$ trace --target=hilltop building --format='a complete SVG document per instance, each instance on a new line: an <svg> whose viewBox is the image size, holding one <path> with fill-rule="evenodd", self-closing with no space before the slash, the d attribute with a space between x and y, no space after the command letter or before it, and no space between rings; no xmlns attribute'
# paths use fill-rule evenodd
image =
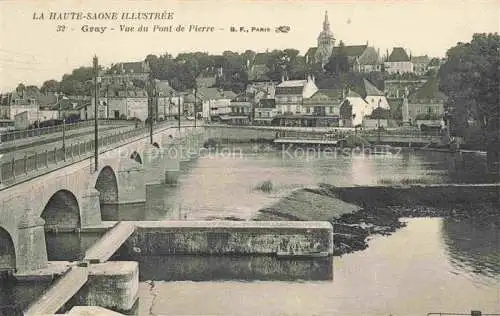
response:
<svg viewBox="0 0 500 316"><path fill-rule="evenodd" d="M413 73L413 64L410 58L403 47L394 47L392 51L384 65L385 72L390 74L394 74Z"/></svg>
<svg viewBox="0 0 500 316"><path fill-rule="evenodd" d="M322 30L317 39L317 46L309 48L305 55L305 60L306 64L311 64L320 63L323 68L330 60L332 56L341 55L347 56L350 68L351 71L362 72L381 71L381 63L378 51L367 45L355 45L345 46L339 42L339 46L335 46L335 39L331 30L327 12L326 11Z"/></svg>

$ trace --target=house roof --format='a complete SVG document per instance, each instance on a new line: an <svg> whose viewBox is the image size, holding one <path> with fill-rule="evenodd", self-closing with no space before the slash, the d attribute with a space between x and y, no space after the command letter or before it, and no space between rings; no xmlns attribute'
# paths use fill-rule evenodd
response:
<svg viewBox="0 0 500 316"><path fill-rule="evenodd" d="M110 68L108 72L111 73L148 73L150 69L146 62L142 61L138 62L124 62L118 63L114 65Z"/></svg>
<svg viewBox="0 0 500 316"><path fill-rule="evenodd" d="M62 98L64 99L60 100L56 107L53 108L59 109L59 104L62 110L66 110L73 109L74 103L75 105L75 109L81 108L84 104L89 103L88 100L75 99L69 98Z"/></svg>
<svg viewBox="0 0 500 316"><path fill-rule="evenodd" d="M168 96L173 95L171 96L177 95L177 91L171 87L167 81L156 80L155 82L155 86L158 94L160 96Z"/></svg>
<svg viewBox="0 0 500 316"><path fill-rule="evenodd" d="M384 96L384 93L381 91L374 85L366 79L363 79L365 94L368 96Z"/></svg>
<svg viewBox="0 0 500 316"><path fill-rule="evenodd" d="M214 100L229 99L233 99L236 95L234 92L230 91L224 91L218 88L214 88L200 87L202 88L198 88L198 94L202 100Z"/></svg>
<svg viewBox="0 0 500 316"><path fill-rule="evenodd" d="M309 99L322 100L340 100L342 97L342 89L320 89L312 95Z"/></svg>
<svg viewBox="0 0 500 316"><path fill-rule="evenodd" d="M110 98L116 98L135 97L147 97L147 93L145 89L141 89L137 88L133 89L132 88L130 89L118 89L110 90L108 94L109 99Z"/></svg>
<svg viewBox="0 0 500 316"><path fill-rule="evenodd" d="M277 87L303 87L307 82L307 80L286 80L279 84Z"/></svg>
<svg viewBox="0 0 500 316"><path fill-rule="evenodd" d="M302 94L305 84L306 86L307 80L286 80L288 81L284 81L277 86L275 91L275 95L292 94Z"/></svg>
<svg viewBox="0 0 500 316"><path fill-rule="evenodd" d="M425 64L429 64L430 60L428 56L426 55L422 56L412 56L411 61L413 63Z"/></svg>
<svg viewBox="0 0 500 316"><path fill-rule="evenodd" d="M394 47L393 50L388 59L388 62L403 62L410 61L410 59L407 54L403 47Z"/></svg>
<svg viewBox="0 0 500 316"><path fill-rule="evenodd" d="M237 97L239 95L237 94L232 91L228 90L224 90L223 93L223 94L225 97L226 98L233 99Z"/></svg>
<svg viewBox="0 0 500 316"><path fill-rule="evenodd" d="M313 47L309 48L305 55L308 56L315 56L315 55L317 51L318 47Z"/></svg>
<svg viewBox="0 0 500 316"><path fill-rule="evenodd" d="M279 95L296 94L302 94L303 90L303 86L289 86L281 87L277 86L275 91L275 95Z"/></svg>
<svg viewBox="0 0 500 316"><path fill-rule="evenodd" d="M344 54L349 57L358 57L362 55L363 53L368 47L367 45L351 45L349 46L343 46L342 51L343 49ZM333 55L338 54L341 52L341 48L342 47L338 46L333 48Z"/></svg>
<svg viewBox="0 0 500 316"><path fill-rule="evenodd" d="M379 54L375 48L371 47L367 47L364 51L359 57L359 64L364 65L373 65L380 64L380 58Z"/></svg>
<svg viewBox="0 0 500 316"><path fill-rule="evenodd" d="M356 92L352 90L349 90L346 96L346 98L359 98L363 100L363 98Z"/></svg>
<svg viewBox="0 0 500 316"><path fill-rule="evenodd" d="M428 80L421 88L414 92L409 95L408 99L413 102L423 102L432 100L443 101L447 100L447 96L439 90L439 78L433 77Z"/></svg>

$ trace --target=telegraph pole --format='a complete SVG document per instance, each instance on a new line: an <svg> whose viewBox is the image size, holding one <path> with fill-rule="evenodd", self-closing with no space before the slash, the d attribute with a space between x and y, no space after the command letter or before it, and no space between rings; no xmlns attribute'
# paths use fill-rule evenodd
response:
<svg viewBox="0 0 500 316"><path fill-rule="evenodd" d="M196 129L197 115L197 86L195 86L194 101L194 126Z"/></svg>
<svg viewBox="0 0 500 316"><path fill-rule="evenodd" d="M98 78L99 75L98 70L98 60L97 56L94 56L93 60L94 76L94 111L94 132L95 136L94 141L94 150L95 170L97 173L98 169L98 153L99 155L98 148L98 106L99 90L98 83L99 85Z"/></svg>
<svg viewBox="0 0 500 316"><path fill-rule="evenodd" d="M154 93L155 95L154 81L150 71L149 75L148 94L148 113L149 125L150 143L153 144L153 114L152 112L153 108L153 103Z"/></svg>
<svg viewBox="0 0 500 316"><path fill-rule="evenodd" d="M177 98L178 104L178 129L180 133L181 125L181 108L180 101L180 97L178 94Z"/></svg>

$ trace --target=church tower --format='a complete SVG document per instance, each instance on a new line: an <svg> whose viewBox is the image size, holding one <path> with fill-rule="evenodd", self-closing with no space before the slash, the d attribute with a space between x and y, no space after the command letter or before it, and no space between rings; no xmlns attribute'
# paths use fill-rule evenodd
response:
<svg viewBox="0 0 500 316"><path fill-rule="evenodd" d="M330 57L331 57L335 43L335 39L332 32L330 28L330 24L328 18L328 13L329 12L325 11L325 18L323 24L323 29L320 33L317 40L318 46L315 57L317 62L321 62L322 66L328 63Z"/></svg>

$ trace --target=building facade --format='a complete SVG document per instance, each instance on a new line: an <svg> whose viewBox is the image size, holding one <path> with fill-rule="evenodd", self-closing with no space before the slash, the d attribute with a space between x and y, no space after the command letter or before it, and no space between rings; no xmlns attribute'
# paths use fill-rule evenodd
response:
<svg viewBox="0 0 500 316"><path fill-rule="evenodd" d="M430 58L426 55L422 56L414 56L410 59L413 65L413 71L416 75L421 76L425 75L428 71L429 69L428 67L430 62Z"/></svg>
<svg viewBox="0 0 500 316"><path fill-rule="evenodd" d="M254 108L253 113L254 111L253 118L253 123L257 125L271 125L276 117L278 113L276 107L276 103L274 98L267 99L260 99Z"/></svg>
<svg viewBox="0 0 500 316"><path fill-rule="evenodd" d="M386 62L384 62L384 71L390 74L394 74L413 73L413 64L410 59L404 48L400 47L394 47Z"/></svg>

